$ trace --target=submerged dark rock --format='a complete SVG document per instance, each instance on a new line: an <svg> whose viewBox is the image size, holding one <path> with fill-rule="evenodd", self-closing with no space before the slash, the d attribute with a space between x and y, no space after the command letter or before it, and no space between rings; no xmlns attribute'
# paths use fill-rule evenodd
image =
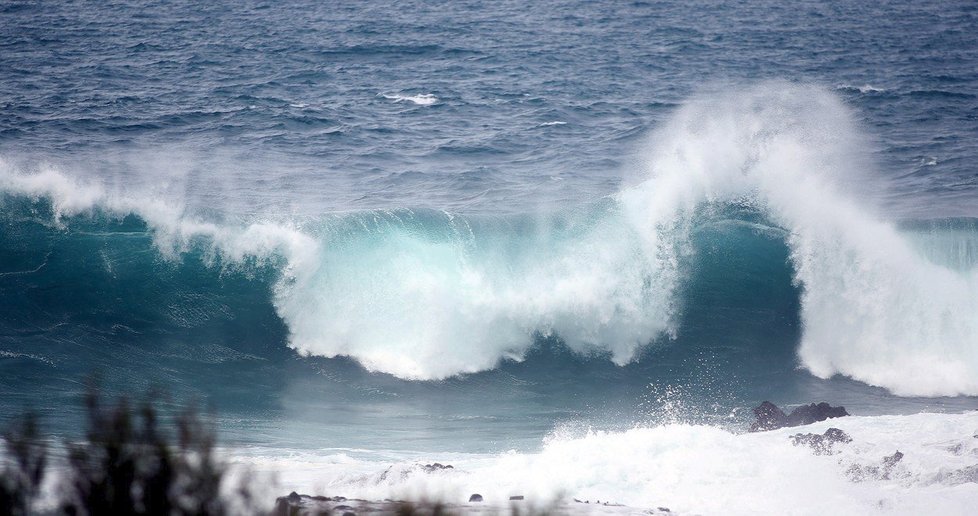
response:
<svg viewBox="0 0 978 516"><path fill-rule="evenodd" d="M947 471L942 471L936 476L935 480L945 485L954 486L969 483L978 483L978 465L966 466L968 467Z"/></svg>
<svg viewBox="0 0 978 516"><path fill-rule="evenodd" d="M524 500L524 496L522 495L516 495L508 497L510 498L508 499L512 501Z"/></svg>
<svg viewBox="0 0 978 516"><path fill-rule="evenodd" d="M900 451L896 451L893 455L883 457L880 465L862 465L854 464L847 469L846 474L851 481L856 482L860 482L866 480L890 480L892 471L897 464L901 461L904 456Z"/></svg>
<svg viewBox="0 0 978 516"><path fill-rule="evenodd" d="M843 406L834 407L824 402L797 407L791 413L786 415L780 408L768 401L764 401L757 407L753 409L756 419L750 426L750 431L754 432L772 430L785 427L801 426L825 420L829 418L835 418L849 415Z"/></svg>
<svg viewBox="0 0 978 516"><path fill-rule="evenodd" d="M845 444L852 441L850 436L840 429L836 428L829 428L822 434L815 434L811 433L803 434L796 434L789 437L795 446L806 445L810 447L815 455L828 455L833 453L833 447L836 443Z"/></svg>
<svg viewBox="0 0 978 516"><path fill-rule="evenodd" d="M482 495L478 494L472 494L469 498L468 502L483 502L483 498Z"/></svg>
<svg viewBox="0 0 978 516"><path fill-rule="evenodd" d="M426 464L421 466L422 470L426 473L430 473L436 471L450 469L454 469L453 465L444 465L438 462L431 464Z"/></svg>

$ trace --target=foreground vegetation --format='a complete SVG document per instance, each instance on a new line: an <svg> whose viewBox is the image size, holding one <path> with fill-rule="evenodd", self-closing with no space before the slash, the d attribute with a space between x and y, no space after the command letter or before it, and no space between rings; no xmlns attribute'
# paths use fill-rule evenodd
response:
<svg viewBox="0 0 978 516"><path fill-rule="evenodd" d="M83 441L65 441L66 458L65 473L53 486L57 513L76 516L115 515L219 515L252 511L248 489L241 489L231 504L219 491L227 468L214 454L215 436L214 427L194 410L186 410L175 419L175 436L163 430L158 412L148 400L133 409L127 399L122 398L113 404L104 404L97 387L91 386L86 396L87 428ZM0 516L17 516L33 514L50 466L50 440L43 437L36 417L28 413L3 434L4 449L0 472Z"/></svg>
<svg viewBox="0 0 978 516"><path fill-rule="evenodd" d="M42 433L38 419L29 412L2 434L3 447L0 451L0 516L24 516L41 513L80 516L120 515L125 516L215 516L264 513L248 488L247 475L236 490L222 489L227 480L227 465L215 456L215 430L211 420L190 409L161 425L161 414L148 400L133 407L125 397L107 405L93 383L84 399L88 422L82 440L64 442L64 459L55 459L51 449L56 442ZM375 502L370 511L404 516L421 515L441 516L465 510L438 501L412 502ZM350 514L347 510L335 511L327 507L288 503L294 495L280 498L271 513L276 516L294 516L314 514ZM543 514L560 511L521 510L515 505L508 510L510 514ZM51 462L57 462L57 475L51 475Z"/></svg>

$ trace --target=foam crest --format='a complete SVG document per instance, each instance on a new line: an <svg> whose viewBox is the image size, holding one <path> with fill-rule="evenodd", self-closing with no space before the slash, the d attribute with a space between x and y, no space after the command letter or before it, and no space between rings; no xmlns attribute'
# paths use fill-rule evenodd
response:
<svg viewBox="0 0 978 516"><path fill-rule="evenodd" d="M415 95L395 94L390 95L384 94L384 97L397 103L404 102L409 102L421 106L429 106L435 104L439 101L438 97L432 94L419 94Z"/></svg>
<svg viewBox="0 0 978 516"><path fill-rule="evenodd" d="M286 262L282 282L296 281L315 267L319 243L294 225L260 221L239 225L223 225L205 220L188 213L182 203L152 191L114 191L99 183L80 179L51 166L43 166L34 170L23 170L0 158L0 189L6 193L28 197L36 200L44 198L51 203L54 224L63 228L65 218L86 214L90 215L97 211L113 216L135 215L141 218L152 231L155 245L164 256L174 258L192 249L204 249L214 258L219 257L231 263L243 263L247 261L273 262L284 256Z"/></svg>
<svg viewBox="0 0 978 516"><path fill-rule="evenodd" d="M656 335L671 330L671 291L677 278L673 265L646 251L642 236L619 220L616 206L584 217L567 220L552 218L530 219L516 225L502 221L473 221L444 213L403 211L349 215L328 224L319 238L326 243L318 270L309 282L278 292L277 306L293 333L292 345L301 352L325 356L350 355L370 369L416 379L435 379L494 367L503 358L519 359L532 344L534 334L558 334L574 351L606 353L617 363L626 363Z"/></svg>
<svg viewBox="0 0 978 516"><path fill-rule="evenodd" d="M620 194L638 226L660 234L663 220L688 220L706 204L748 199L791 233L788 239L797 282L803 287L801 317L805 329L798 353L803 366L821 378L841 373L902 395L939 395L978 394L978 278L974 269L951 269L930 259L891 223L874 213L869 189L884 186L872 177L872 165L865 158L864 142L848 109L836 96L819 88L777 82L764 84L733 93L694 98L654 135L649 161L649 180Z"/></svg>

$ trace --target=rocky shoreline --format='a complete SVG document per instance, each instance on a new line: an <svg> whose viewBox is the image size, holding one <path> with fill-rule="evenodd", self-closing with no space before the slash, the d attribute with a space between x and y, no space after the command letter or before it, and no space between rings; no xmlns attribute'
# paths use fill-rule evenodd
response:
<svg viewBox="0 0 978 516"><path fill-rule="evenodd" d="M520 495L511 496L508 500L488 500L480 494L474 492L467 503L455 503L395 500L390 499L378 500L353 499L342 496L312 496L293 492L276 500L273 516L301 516L327 514L350 516L361 514L397 514L404 515L427 514L543 514L614 514L671 515L676 514L667 507L631 507L609 501L573 499L547 503L529 500ZM801 426L850 415L843 406L834 407L825 402L799 406L787 414L771 402L765 401L752 410L756 419L749 427L748 432L763 432L788 427ZM853 439L839 428L830 428L822 434L796 434L789 437L795 446L808 446L814 455L832 455L836 447L850 443ZM886 479L892 469L904 456L897 450L893 455L881 458L880 463L850 468L847 476L855 482L871 478ZM417 466L427 473L455 468L451 465L436 463ZM388 474L389 470L381 474L382 479Z"/></svg>
<svg viewBox="0 0 978 516"><path fill-rule="evenodd" d="M924 477L907 469L908 462L915 468L920 460L920 442L888 439L883 447L875 444L875 433L867 433L863 420L835 422L849 415L845 408L822 403L802 405L787 413L772 403L765 401L753 410L755 419L746 429L738 444L750 448L764 441L750 435L766 432L777 441L783 439L803 455L823 456L839 465L837 489L841 484L870 486L875 483L905 482L913 474L916 482L953 487L978 483L978 465L962 460L933 468ZM277 499L272 515L277 516L299 516L325 514L352 516L363 514L395 514L404 515L427 514L479 514L662 515L711 513L723 514L723 509L705 499L703 509L694 501L677 510L664 506L629 506L607 500L577 499L567 496L555 500L539 498L528 485L525 497L518 489L512 497L473 492L463 504L457 497L454 502L383 499L377 500L305 495L294 492ZM978 431L969 431L940 445L949 456L978 456L978 448L972 439L978 439ZM772 506L765 503L765 493L758 492L742 501L748 504L730 508L737 514L772 513ZM447 464L413 464L412 471L436 475L455 473L457 467ZM806 432L791 433L783 429L810 425L832 419L832 426L819 425ZM378 476L382 480L398 474L397 468L392 466ZM885 500L876 503L879 507L897 509L896 502ZM832 506L820 505L803 512L824 513ZM700 460L713 461L718 459L711 455L699 455ZM762 457L772 458L769 450ZM796 481L805 482L795 474Z"/></svg>

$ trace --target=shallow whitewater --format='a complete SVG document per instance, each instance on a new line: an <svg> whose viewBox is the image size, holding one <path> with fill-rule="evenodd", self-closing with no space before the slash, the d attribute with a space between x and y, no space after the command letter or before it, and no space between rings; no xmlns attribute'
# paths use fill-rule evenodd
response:
<svg viewBox="0 0 978 516"><path fill-rule="evenodd" d="M587 513L598 509L574 504L574 500L623 504L631 514L663 506L678 514L855 514L969 514L978 496L978 411L955 414L924 413L902 416L844 417L805 426L758 433L736 433L710 426L679 424L635 428L621 432L551 433L536 452L506 452L498 454L437 454L383 450L354 450L284 451L258 448L229 451L235 463L277 482L266 496L272 498L294 491L304 494L380 500L388 498L410 500L438 499L463 505L472 493L482 494L488 504L506 508L512 495L523 495L529 504L543 509L555 503ZM834 447L836 454L817 456L808 447L792 445L788 436L799 433L821 433L831 427L841 428L853 438L851 443ZM898 451L904 456L889 472L865 473ZM426 473L420 466L437 461L454 468Z"/></svg>

